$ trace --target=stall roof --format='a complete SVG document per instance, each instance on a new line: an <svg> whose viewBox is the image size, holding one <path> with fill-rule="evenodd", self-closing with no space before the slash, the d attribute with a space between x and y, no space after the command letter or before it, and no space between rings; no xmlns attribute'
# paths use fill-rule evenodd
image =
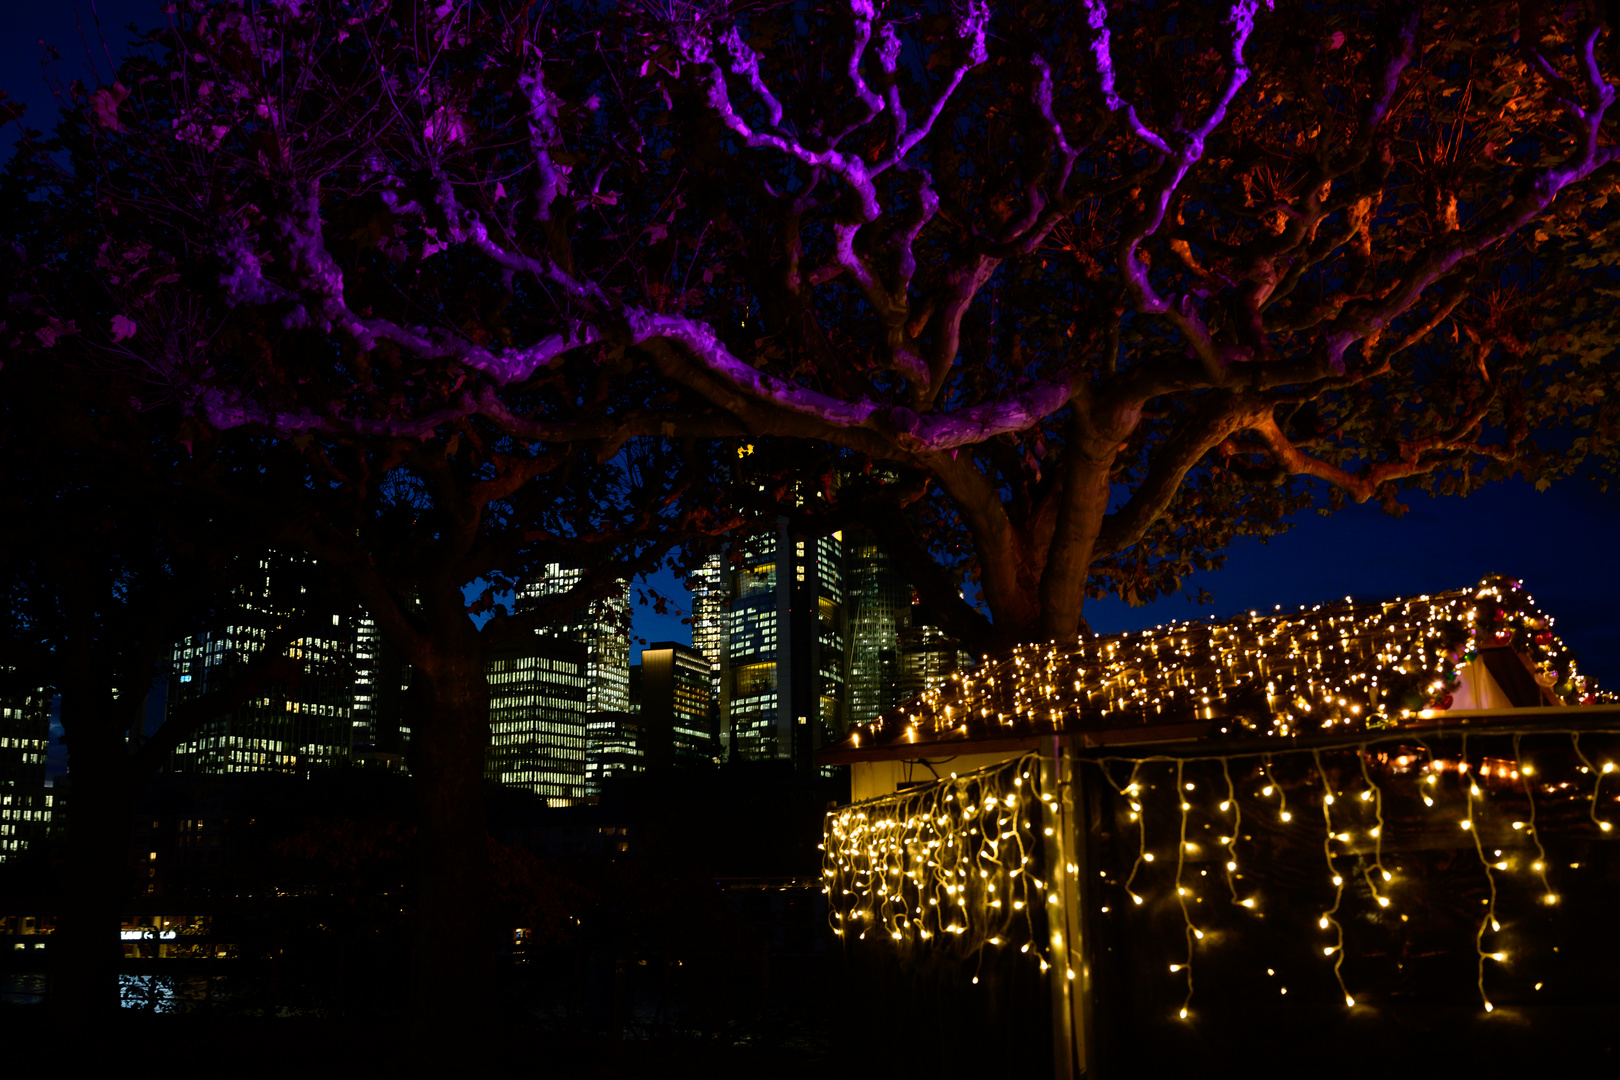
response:
<svg viewBox="0 0 1620 1080"><path fill-rule="evenodd" d="M1018 748L1044 735L1078 735L1093 743L1282 737L1423 725L1448 712L1545 707L1597 702L1596 688L1577 672L1574 659L1520 581L1492 575L1471 588L1375 602L1351 601L1222 619L1171 623L1146 630L1019 647L987 660L851 732L819 756L824 764Z"/></svg>

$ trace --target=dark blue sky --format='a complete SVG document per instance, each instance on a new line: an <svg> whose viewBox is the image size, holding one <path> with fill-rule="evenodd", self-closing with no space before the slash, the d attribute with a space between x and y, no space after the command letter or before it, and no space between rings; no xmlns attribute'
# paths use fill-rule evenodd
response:
<svg viewBox="0 0 1620 1080"><path fill-rule="evenodd" d="M1522 578L1599 684L1620 690L1620 574L1614 565L1620 537L1620 495L1600 493L1593 484L1570 482L1540 494L1521 481L1490 487L1467 499L1412 496L1410 514L1392 520L1374 506L1352 507L1330 518L1304 514L1295 529L1267 544L1239 542L1222 570L1197 575L1190 584L1214 595L1213 606L1200 607L1179 596L1134 609L1115 601L1092 602L1086 615L1099 633L1138 628L1175 619L1329 600L1348 595L1370 599L1458 587L1495 571ZM11 4L0 27L0 87L13 99L29 102L33 126L49 130L53 103L39 70L41 38L63 53L55 69L62 78L95 81L93 70L108 71L93 17L98 14L113 56L120 55L124 23L155 24L164 20L159 0L81 0L74 2ZM639 604L635 609L637 635L647 640L690 641L690 627L680 622L687 612L661 617ZM666 571L651 581L685 607L685 589ZM0 134L0 154L14 141L9 131Z"/></svg>
<svg viewBox="0 0 1620 1080"><path fill-rule="evenodd" d="M0 87L11 100L28 103L27 123L48 133L54 124L54 102L41 71L42 41L57 48L62 58L54 64L55 73L65 83L77 78L94 86L97 72L105 80L110 67L95 25L98 14L110 56L121 57L128 35L118 28L131 21L147 27L165 23L160 0L98 0L93 4L83 0L9 0L0 19ZM16 125L7 125L0 133L0 155L8 151L15 141Z"/></svg>

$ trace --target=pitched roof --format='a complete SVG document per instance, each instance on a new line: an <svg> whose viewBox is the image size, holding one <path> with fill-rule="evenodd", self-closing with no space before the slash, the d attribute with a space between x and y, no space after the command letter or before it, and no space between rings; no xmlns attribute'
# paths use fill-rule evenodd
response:
<svg viewBox="0 0 1620 1080"><path fill-rule="evenodd" d="M1572 704L1594 701L1595 691L1520 582L1492 575L1473 588L1378 602L1346 602L1264 614L1252 611L1232 618L1171 623L1145 630L1014 648L859 727L823 755L823 760L853 759L886 749L916 756L1057 733L1111 732L1121 741L1348 732L1416 722L1447 709Z"/></svg>

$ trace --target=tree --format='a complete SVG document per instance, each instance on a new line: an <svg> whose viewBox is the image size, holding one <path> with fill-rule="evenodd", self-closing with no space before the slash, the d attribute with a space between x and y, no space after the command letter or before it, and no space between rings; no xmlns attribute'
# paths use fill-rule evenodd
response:
<svg viewBox="0 0 1620 1080"><path fill-rule="evenodd" d="M309 553L372 615L385 639L415 669L410 764L420 803L414 995L424 1047L443 1050L482 1013L494 953L486 917L490 884L481 784L489 735L486 657L498 645L557 620L656 565L672 544L732 525L706 443L669 438L668 419L607 425L595 414L647 396L612 358L503 389L500 380L474 379L462 355L494 356L513 295L500 276L451 258L433 259L433 227L393 203L388 156L425 168L461 141L447 115L430 108L424 128L413 96L400 112L388 105L402 71L445 93L525 25L442 58L419 51L414 31L440 25L357 15L363 31L347 41L344 5L295 10L194 4L123 66L110 86L63 88L71 102L54 140L27 133L10 168L11 186L30 202L11 208L9 235L18 286L10 295L10 366L42 385L44 373L67 373L50 388L65 413L114 411L128 428L97 432L96 450L116 460L149 439L172 452L143 490L205 506L261 543ZM498 605L499 594L554 560L587 568L577 587L513 614ZM248 118L236 131L208 122L207 110L227 99ZM392 330L360 340L347 301ZM328 304L301 292L315 279L338 291ZM462 589L483 579L484 596L469 606ZM260 272L264 264L288 270L286 287ZM440 325L403 331L406 317L427 317ZM416 235L396 234L390 221L397 210ZM728 417L715 418L716 433L736 431Z"/></svg>
<svg viewBox="0 0 1620 1080"><path fill-rule="evenodd" d="M644 345L662 371L731 411L754 431L825 441L933 482L904 516L876 510L870 481L843 492L899 552L968 563L994 623L968 612L950 575L920 575L945 623L976 645L1074 634L1088 593L1144 600L1212 561L1235 536L1274 532L1322 486L1327 508L1376 498L1395 511L1402 489L1462 490L1519 471L1544 484L1589 456L1613 462L1613 322L1590 290L1614 285L1607 199L1614 186L1608 35L1595 9L1563 22L1534 5L1153 5L896 10L861 3L738 15L713 9L642 31L646 72L669 97L668 139L699 177L687 185L689 234L734 221L738 262L755 271L732 305L763 324L747 334L716 318L710 295L659 307Z"/></svg>
<svg viewBox="0 0 1620 1080"><path fill-rule="evenodd" d="M1273 533L1321 487L1328 507L1427 487L1458 491L1518 471L1544 481L1613 448L1609 316L1582 294L1613 274L1606 202L1612 183L1606 32L1595 9L1565 21L1535 5L1138 5L877 7L857 1L756 10L711 6L552 7L540 21L491 9L447 8L415 25L433 65L396 56L398 26L355 16L354 88L332 114L367 122L328 136L322 188L309 176L204 244L232 301L319 322L363 350L386 345L512 387L599 362L627 375L654 373L690 394L661 396L649 382L630 406L540 428L551 439L624 438L653 430L716 434L721 409L752 435L819 441L897 468L912 514L870 511L892 548L966 563L992 618L972 612L950 573L920 581L945 623L974 645L1074 633L1087 596L1111 591L1135 602L1176 586L1238 535ZM368 310L330 252L336 207L373 207L354 234L405 266L418 256L501 277L519 303L461 335ZM181 139L282 148L266 88L187 98L170 120ZM289 432L310 419L259 413L237 398L198 404L217 424L259 420ZM346 7L262 24L293 39ZM895 504L856 484L860 506ZM217 16L210 42L235 33Z"/></svg>
<svg viewBox="0 0 1620 1080"><path fill-rule="evenodd" d="M66 394L58 376L12 363L0 372L0 511L11 525L0 538L0 637L8 660L0 676L58 696L73 785L58 867L58 923L53 948L52 1003L59 1016L77 1023L119 1008L118 929L130 898L130 828L135 799L176 749L206 723L259 696L273 683L305 675L304 665L287 658L288 646L311 630L307 611L292 607L281 625L214 691L171 708L159 731L147 733L146 698L177 640L206 626L227 608L253 545L205 507L161 501L148 482L153 459L138 452L98 453L120 419L94 388ZM163 457L164 445L143 447Z"/></svg>
<svg viewBox="0 0 1620 1080"><path fill-rule="evenodd" d="M1273 533L1325 488L1324 508L1377 498L1392 510L1410 487L1462 490L1517 471L1545 481L1612 449L1613 375L1602 363L1615 328L1589 287L1611 280L1608 36L1595 9L1567 21L1536 5L1234 5L886 6L857 1L827 6L553 6L543 14L454 6L411 18L335 4L266 13L223 5L177 25L191 50L130 90L85 95L91 133L195 201L171 197L153 223L186 235L185 264L207 263L227 305L316 330L354 351L441 365L470 388L443 408L557 442L734 433L832 444L874 481L850 485L844 499L915 565L948 564L918 581L942 622L974 646L1074 633L1088 594L1145 600L1212 562L1235 536ZM217 428L253 423L285 435L349 422L283 407L248 386L177 377L191 411ZM492 387L529 388L591 377L628 393L569 413L492 402ZM478 291L477 317L455 322L451 287ZM990 612L988 620L958 596L964 569ZM381 278L415 303L374 303ZM131 144L136 121L171 138ZM274 79L244 60L274 54Z"/></svg>

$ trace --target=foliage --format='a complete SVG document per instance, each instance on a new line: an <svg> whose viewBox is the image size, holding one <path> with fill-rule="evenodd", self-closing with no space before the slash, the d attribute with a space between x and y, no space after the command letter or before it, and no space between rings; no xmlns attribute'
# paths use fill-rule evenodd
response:
<svg viewBox="0 0 1620 1080"><path fill-rule="evenodd" d="M1214 562L1236 536L1276 533L1294 510L1376 499L1398 514L1403 490L1458 492L1519 472L1544 485L1586 460L1613 465L1613 371L1605 364L1616 329L1598 297L1614 285L1607 113L1613 94L1596 14L1512 5L1135 5L1110 12L1091 2L1066 13L1046 6L874 12L863 5L720 15L667 29L659 64L682 169L701 162L703 177L689 182L688 236L735 221L761 334L727 339L752 368L825 398L729 381L730 407L762 429L813 435L935 481L904 527L872 510L870 483L849 494L894 547L955 563L976 578L1000 631L1043 637L1075 624L1083 590L1143 602ZM948 616L959 580L924 591ZM711 378L721 361L694 353Z"/></svg>
<svg viewBox="0 0 1620 1080"><path fill-rule="evenodd" d="M187 506L248 544L307 552L370 615L394 652L413 666L410 763L419 798L416 1001L425 1014L444 980L480 988L453 1001L454 1011L475 1015L491 950L461 948L435 929L453 916L480 942L494 887L479 792L488 737L486 655L501 642L560 619L656 564L683 537L725 529L733 519L708 477L709 448L659 421L631 433L601 422L603 408L646 399L646 381L621 378L624 366L585 364L522 381L483 377L471 360L499 354L507 337L531 334L547 312L543 291L512 290L501 269L435 242L440 226L395 200L406 176L432 175L441 156L466 140L459 96L482 79L495 50L522 50L522 18L506 34L439 40L443 17L384 6L179 4L169 26L144 36L107 87L61 86L65 108L53 137L27 132L7 167L5 372L31 395L16 398L17 430L45 453L91 451L118 471L86 473L88 486L132 478L123 498ZM586 568L578 586L515 613L498 605L499 594L555 561ZM517 148L492 144L467 167L504 169ZM45 423L46 408L78 421L62 430ZM462 589L481 578L488 589L469 606ZM450 51L423 48L420 29Z"/></svg>
<svg viewBox="0 0 1620 1080"><path fill-rule="evenodd" d="M1599 298L1614 287L1606 29L1581 5L1132 5L875 5L371 6L332 2L294 6L184 5L110 87L75 88L65 140L98 205L74 255L104 280L106 301L81 315L38 297L18 339L49 347L75 333L150 382L141 398L184 414L187 441L245 428L304 448L312 486L359 487L397 467L429 487L475 440L493 515L515 522L551 503L515 494L532 478L611 461L630 440L746 436L770 492L799 486L803 510L866 518L900 556L946 566L918 583L939 618L974 644L1072 633L1088 594L1144 601L1210 565L1236 536L1274 534L1296 510L1375 499L1397 513L1404 490L1459 492L1516 472L1546 484L1584 461L1613 464L1612 317ZM611 485L586 491L550 536L596 536L615 501L654 507L665 491ZM695 484L719 466L689 441L647 470ZM714 491L692 501L694 533L733 525ZM364 437L394 448L363 467L322 451ZM767 448L780 437L835 448L821 456ZM971 578L994 625L957 596ZM452 517L484 505L458 494Z"/></svg>
<svg viewBox="0 0 1620 1080"><path fill-rule="evenodd" d="M310 551L344 572L407 657L420 664L426 647L414 609L424 603L423 577L441 579L442 591L483 576L492 586L477 610L491 613L494 596L549 559L604 566L563 603L544 605L525 622L538 623L611 590L615 579L655 564L660 551L686 533L730 524L703 476L701 450L653 439L625 447L626 433L589 420L609 399L638 389L617 384L614 370L551 371L499 395L489 381L471 380L466 359L533 332L544 297L511 290L509 276L444 250L435 225L390 197L402 182L392 168L418 173L462 138L455 105L396 101L418 78L456 99L488 52L449 53L441 69L416 51L415 27L355 17L356 32L324 33L346 6L260 12L202 4L181 13L172 29L149 34L110 88L66 87L73 102L55 140L25 139L10 176L44 213L15 221L16 264L53 265L61 273L14 296L12 347L127 392L127 409L191 458L164 478L255 521L270 541ZM436 326L357 338L351 317L396 327L426 317ZM464 167L479 170L509 166L513 147L496 145ZM264 275L264 265L285 268L296 280L286 289ZM427 107L427 134L405 122L416 107ZM300 298L319 280L339 298ZM554 440L552 428L573 423L590 429ZM497 637L524 629L497 619Z"/></svg>

